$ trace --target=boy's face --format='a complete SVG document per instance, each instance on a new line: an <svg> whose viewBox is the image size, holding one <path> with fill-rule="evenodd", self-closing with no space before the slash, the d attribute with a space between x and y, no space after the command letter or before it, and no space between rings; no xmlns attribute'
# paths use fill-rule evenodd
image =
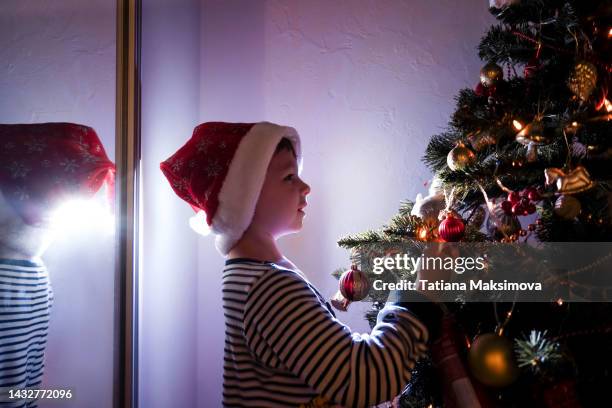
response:
<svg viewBox="0 0 612 408"><path fill-rule="evenodd" d="M299 178L298 173L297 161L292 152L288 150L281 150L275 154L269 165L266 176L250 227L260 232L269 234L276 238L286 234L299 231L302 227L303 218L305 214L303 209L306 205L306 196L310 191L310 187Z"/></svg>

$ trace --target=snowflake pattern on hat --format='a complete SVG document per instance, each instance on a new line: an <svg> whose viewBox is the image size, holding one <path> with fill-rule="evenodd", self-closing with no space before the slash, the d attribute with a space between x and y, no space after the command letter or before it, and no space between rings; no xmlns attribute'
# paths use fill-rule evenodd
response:
<svg viewBox="0 0 612 408"><path fill-rule="evenodd" d="M0 166L0 189L10 205L12 205L26 223L35 224L44 219L47 213L63 199L76 196L91 197L106 182L108 186L109 199L113 205L115 165L109 160L95 131L91 127L70 123L41 123L39 124L0 124L0 163L7 163Z"/></svg>
<svg viewBox="0 0 612 408"><path fill-rule="evenodd" d="M162 163L161 167L177 195L187 202L193 207L205 211L208 217L212 217L218 205L217 195L223 183L223 178L227 172L233 154L242 138L254 124L239 123L230 125L216 122L200 124L194 130L192 138L172 156Z"/></svg>

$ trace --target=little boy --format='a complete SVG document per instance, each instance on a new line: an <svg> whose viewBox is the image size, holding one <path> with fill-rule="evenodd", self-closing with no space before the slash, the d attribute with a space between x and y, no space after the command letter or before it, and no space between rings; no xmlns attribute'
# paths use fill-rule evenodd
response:
<svg viewBox="0 0 612 408"><path fill-rule="evenodd" d="M295 129L265 122L254 124L238 124L215 122L196 126L192 138L161 166L174 191L204 217L216 236L216 247L227 258L223 275L223 303L226 326L224 361L223 407L366 407L391 400L401 393L417 360L424 355L441 315L433 303L387 304L377 317L377 324L370 334L353 333L337 319L329 304L301 271L282 255L276 244L278 237L301 230L310 187L300 179L301 157L300 139Z"/></svg>

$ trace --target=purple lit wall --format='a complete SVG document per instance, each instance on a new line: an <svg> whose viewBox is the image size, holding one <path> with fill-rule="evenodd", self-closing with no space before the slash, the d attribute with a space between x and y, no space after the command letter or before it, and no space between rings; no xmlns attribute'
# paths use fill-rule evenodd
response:
<svg viewBox="0 0 612 408"><path fill-rule="evenodd" d="M474 50L484 30L493 22L485 1L369 1L213 0L169 2L160 0L144 3L143 36L143 104L145 219L143 286L143 328L141 343L141 401L148 407L162 407L161 394L171 394L175 398L194 398L198 407L219 407L221 399L224 330L221 303L221 270L224 262L214 248L212 237L197 238L186 225L192 210L173 195L156 166L188 139L194 126L205 121L271 121L296 127L303 139L305 159L303 177L312 187L303 232L282 240L282 248L328 298L335 293L338 283L329 273L348 264L349 254L335 244L343 235L381 226L395 214L401 200L427 190L424 184L431 176L420 160L430 136L444 128L453 109L453 97L460 88L476 84L481 63ZM354 331L370 331L362 316L366 305L353 304L349 312L338 314Z"/></svg>
<svg viewBox="0 0 612 408"><path fill-rule="evenodd" d="M142 33L142 151L141 242L139 284L140 301L139 378L139 406L145 408L196 407L198 387L197 368L197 328L199 311L197 300L198 265L197 260L197 236L188 226L187 219L193 213L189 206L177 198L159 169L159 164L180 147L189 137L198 120L199 88L199 5L197 0L143 0Z"/></svg>

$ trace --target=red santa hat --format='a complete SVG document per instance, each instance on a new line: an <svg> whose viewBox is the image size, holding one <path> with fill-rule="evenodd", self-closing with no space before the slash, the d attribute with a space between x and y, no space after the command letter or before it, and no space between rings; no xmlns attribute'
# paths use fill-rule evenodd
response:
<svg viewBox="0 0 612 408"><path fill-rule="evenodd" d="M300 137L295 129L267 122L253 123L239 123L207 122L196 127L190 140L169 158L161 163L160 167L176 194L188 203L199 215L195 221L207 225L216 235L216 247L224 256L237 243L252 221L255 209L265 178L268 166L281 139L286 138L292 142L298 161L299 171L302 166Z"/></svg>
<svg viewBox="0 0 612 408"><path fill-rule="evenodd" d="M62 199L79 197L91 198L106 182L108 197L112 207L114 199L115 166L108 158L96 132L90 127L72 123L38 123L34 124L0 124L0 188L5 199L17 212L27 225L42 225Z"/></svg>

